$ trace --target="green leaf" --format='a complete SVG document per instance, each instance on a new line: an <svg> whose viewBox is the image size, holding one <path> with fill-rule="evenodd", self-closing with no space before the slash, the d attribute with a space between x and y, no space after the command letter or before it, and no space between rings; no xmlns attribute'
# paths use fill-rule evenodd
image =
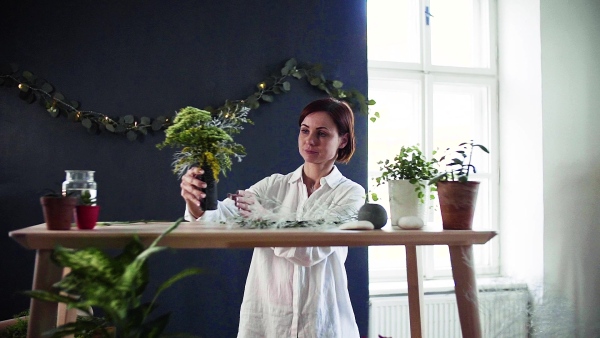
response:
<svg viewBox="0 0 600 338"><path fill-rule="evenodd" d="M58 92L57 92L53 94L53 98L56 100L64 101L65 99L64 95L62 93Z"/></svg>
<svg viewBox="0 0 600 338"><path fill-rule="evenodd" d="M22 76L30 82L33 83L35 81L35 77L31 72L27 71L23 71Z"/></svg>
<svg viewBox="0 0 600 338"><path fill-rule="evenodd" d="M484 146L479 144L474 144L473 146L479 147L480 149L489 154L489 150Z"/></svg>
<svg viewBox="0 0 600 338"><path fill-rule="evenodd" d="M46 82L39 88L43 91L50 94L51 93L55 90L54 89L52 85Z"/></svg>
<svg viewBox="0 0 600 338"><path fill-rule="evenodd" d="M105 128L109 131L114 133L116 131L114 126L112 124L108 123L105 126Z"/></svg>
<svg viewBox="0 0 600 338"><path fill-rule="evenodd" d="M123 117L123 119L124 123L129 124L133 124L135 121L135 119L133 115L127 115Z"/></svg>
<svg viewBox="0 0 600 338"><path fill-rule="evenodd" d="M370 120L370 121L375 122L376 122L377 119L375 117L371 117Z"/></svg>
<svg viewBox="0 0 600 338"><path fill-rule="evenodd" d="M86 128L88 129L92 128L92 122L89 118L85 118L81 120L82 125Z"/></svg>
<svg viewBox="0 0 600 338"><path fill-rule="evenodd" d="M127 132L127 138L131 141L135 141L137 138L137 133L135 131L131 130Z"/></svg>
<svg viewBox="0 0 600 338"><path fill-rule="evenodd" d="M157 131L161 129L163 125L163 121L162 123L161 120L157 118L153 121L152 122L151 126L154 131Z"/></svg>
<svg viewBox="0 0 600 338"><path fill-rule="evenodd" d="M321 79L317 77L314 77L310 79L309 83L314 86L318 86L321 82Z"/></svg>
<svg viewBox="0 0 600 338"><path fill-rule="evenodd" d="M287 60L285 64L285 66L289 68L293 68L297 66L297 60L294 58L290 58L292 59Z"/></svg>
<svg viewBox="0 0 600 338"><path fill-rule="evenodd" d="M273 96L269 95L265 95L267 94L263 95L262 95L261 99L264 101L269 102L273 102L274 100Z"/></svg>
<svg viewBox="0 0 600 338"><path fill-rule="evenodd" d="M150 125L151 123L151 119L148 117L142 117L140 120L140 124L145 125Z"/></svg>
<svg viewBox="0 0 600 338"><path fill-rule="evenodd" d="M288 81L284 81L282 85L282 89L287 92L288 90L289 92L291 88L291 84Z"/></svg>
<svg viewBox="0 0 600 338"><path fill-rule="evenodd" d="M343 87L343 83L342 82L338 80L334 80L332 84L333 87L338 89Z"/></svg>
<svg viewBox="0 0 600 338"><path fill-rule="evenodd" d="M301 79L303 76L304 75L300 72L296 71L291 74L294 78L299 79Z"/></svg>

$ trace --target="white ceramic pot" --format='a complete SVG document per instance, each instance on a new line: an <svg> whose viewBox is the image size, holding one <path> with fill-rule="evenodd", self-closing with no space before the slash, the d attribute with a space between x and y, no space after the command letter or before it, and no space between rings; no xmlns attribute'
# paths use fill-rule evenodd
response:
<svg viewBox="0 0 600 338"><path fill-rule="evenodd" d="M425 204L421 203L415 190L416 187L407 180L393 180L386 182L388 183L391 220L392 225L407 228L422 228L425 217ZM410 218L410 224L403 223L399 220L405 216L405 220ZM414 216L421 220L420 225L415 225L415 221Z"/></svg>

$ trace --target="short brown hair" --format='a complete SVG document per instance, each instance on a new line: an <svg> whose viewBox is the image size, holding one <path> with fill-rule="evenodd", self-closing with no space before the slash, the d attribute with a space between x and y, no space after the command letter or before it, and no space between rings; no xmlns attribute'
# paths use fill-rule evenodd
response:
<svg viewBox="0 0 600 338"><path fill-rule="evenodd" d="M305 106L300 115L298 125L300 126L306 117L312 113L317 112L326 112L332 119L338 130L338 134L341 136L347 133L348 135L348 142L344 148L338 149L336 161L342 163L348 163L353 155L356 147L356 143L354 129L354 114L351 108L346 102L329 97L329 98L318 99Z"/></svg>

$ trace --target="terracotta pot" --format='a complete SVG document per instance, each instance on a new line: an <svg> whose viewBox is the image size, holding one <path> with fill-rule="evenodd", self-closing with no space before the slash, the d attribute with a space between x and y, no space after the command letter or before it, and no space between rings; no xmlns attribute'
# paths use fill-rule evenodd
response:
<svg viewBox="0 0 600 338"><path fill-rule="evenodd" d="M96 225L99 213L100 206L78 205L76 208L76 219L77 227L82 230L86 230L93 229Z"/></svg>
<svg viewBox="0 0 600 338"><path fill-rule="evenodd" d="M64 197L42 196L40 200L43 210L44 217L46 224L48 230L70 230L73 219L74 212L77 202L77 198L73 197Z"/></svg>
<svg viewBox="0 0 600 338"><path fill-rule="evenodd" d="M480 182L469 181L465 182L447 181L437 182L437 188L443 225L443 228L447 230L471 230L476 204L479 185Z"/></svg>

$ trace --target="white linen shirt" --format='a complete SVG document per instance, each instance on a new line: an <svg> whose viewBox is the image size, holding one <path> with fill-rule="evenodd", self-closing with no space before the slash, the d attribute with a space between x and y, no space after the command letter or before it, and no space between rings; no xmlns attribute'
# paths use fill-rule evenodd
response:
<svg viewBox="0 0 600 338"><path fill-rule="evenodd" d="M255 248L247 278L240 314L238 338L323 337L353 338L359 335L347 287L347 278L344 264L348 251L348 247L274 247L270 248ZM309 197L302 179L302 165L297 170L286 175L275 174L260 181L248 189L258 197L264 207L284 216L286 220L309 220L324 219L332 221L343 220L356 216L359 208L364 204L365 192L362 186L344 177L335 165L331 174L320 179L320 187ZM197 220L220 221L238 214L233 200L219 201L217 210L207 211ZM192 220L192 216L186 211L185 219Z"/></svg>

